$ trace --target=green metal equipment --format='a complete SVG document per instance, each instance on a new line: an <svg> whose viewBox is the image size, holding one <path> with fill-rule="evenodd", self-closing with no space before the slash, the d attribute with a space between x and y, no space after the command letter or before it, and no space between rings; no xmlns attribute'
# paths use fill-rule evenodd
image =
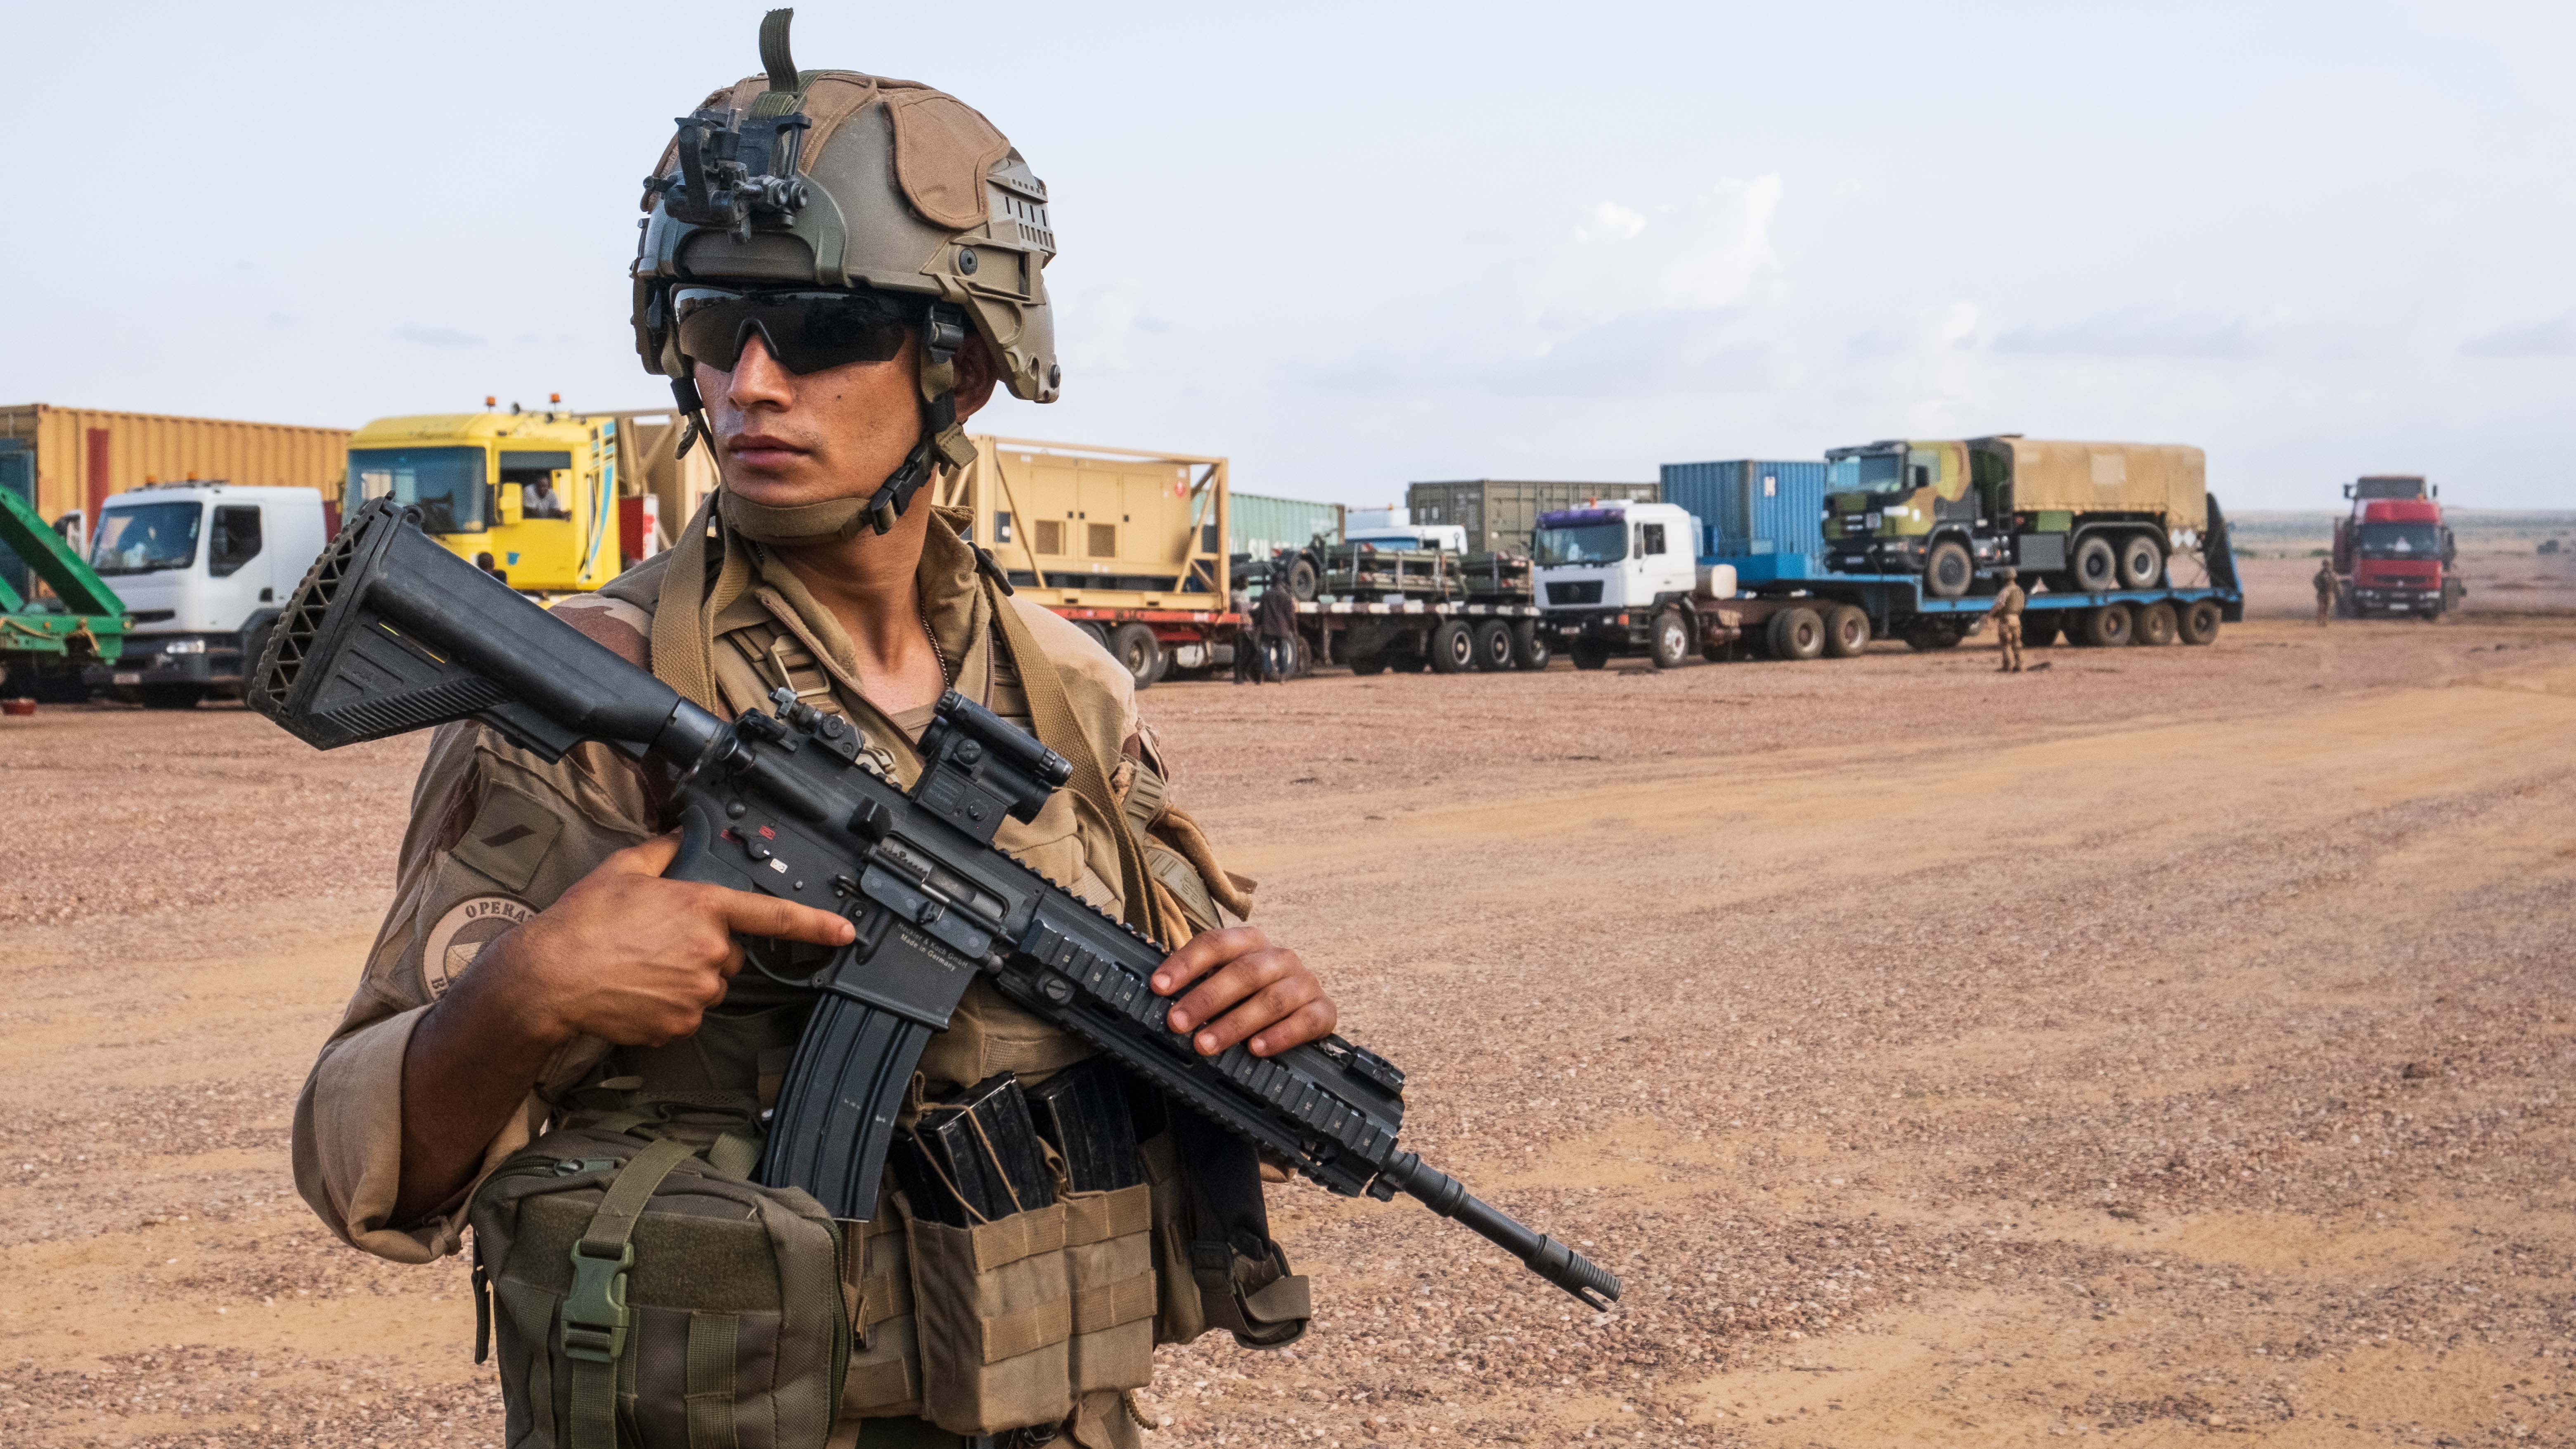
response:
<svg viewBox="0 0 2576 1449"><path fill-rule="evenodd" d="M0 488L0 547L15 555L52 591L53 597L29 599L0 572L0 666L5 666L12 686L27 690L29 681L59 672L62 665L115 662L122 656L130 618L120 598L13 489Z"/></svg>

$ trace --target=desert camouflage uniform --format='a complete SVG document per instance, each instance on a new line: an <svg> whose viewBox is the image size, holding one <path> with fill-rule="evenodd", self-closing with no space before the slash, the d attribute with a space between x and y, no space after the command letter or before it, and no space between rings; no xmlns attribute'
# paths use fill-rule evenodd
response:
<svg viewBox="0 0 2576 1449"><path fill-rule="evenodd" d="M2316 620L2321 626L2327 624L2337 598L2338 582L2329 565L2322 563L2313 580L2316 596L2317 611Z"/></svg>
<svg viewBox="0 0 2576 1449"><path fill-rule="evenodd" d="M660 832L662 795L633 762L600 743L583 744L552 765L473 723L438 730L417 784L391 906L351 1003L313 1068L297 1103L292 1150L299 1192L335 1233L359 1249L396 1261L423 1262L459 1250L470 1187L418 1222L396 1221L404 1053L414 1024L491 940L548 905L607 856ZM1060 675L1078 721L1101 758L1116 762L1111 788L1143 835L1153 884L1201 930L1248 911L1251 882L1221 871L1196 823L1164 800L1165 769L1135 708L1132 676L1076 627L1038 606L1010 600ZM556 1053L521 1110L488 1144L477 1180L545 1128L584 1087L633 1078L654 1097L755 1090L763 1107L773 1100L808 1007L746 971L694 1036L659 1048L617 1048L596 1039L575 1040ZM716 618L718 686L730 711L761 704L779 683L828 681L828 695L807 702L844 713L906 786L920 769L912 744L930 720L930 706L889 718L861 697L846 633L781 562L763 557L755 586ZM954 517L934 514L919 576L924 620L953 670L953 687L1027 728L1029 712ZM1086 1046L1025 1014L981 983L970 988L951 1029L934 1036L919 1065L933 1087L971 1085L996 1071L1049 1072L1092 1054ZM1115 915L1121 872L1112 827L1072 790L1062 790L1030 824L1007 820L997 840L1023 862ZM557 605L556 614L630 661L645 665L665 553L600 592ZM1082 1444L1129 1446L1140 1443L1114 1393L1086 1397L1074 1429ZM856 1363L845 1408L894 1416L914 1406L868 1400ZM757 1083L737 1079L755 1061Z"/></svg>
<svg viewBox="0 0 2576 1449"><path fill-rule="evenodd" d="M2017 581L2007 583L1997 595L1987 615L1995 621L2001 657L1999 672L2023 672L2023 612L2027 596Z"/></svg>

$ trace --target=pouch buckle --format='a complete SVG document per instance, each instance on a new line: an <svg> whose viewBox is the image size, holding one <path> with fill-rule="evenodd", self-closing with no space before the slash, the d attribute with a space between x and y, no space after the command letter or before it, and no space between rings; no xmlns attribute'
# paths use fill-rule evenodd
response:
<svg viewBox="0 0 2576 1449"><path fill-rule="evenodd" d="M615 1259L585 1253L583 1244L576 1242L569 1252L575 1279L562 1308L562 1346L566 1357L594 1363L613 1364L622 1351L631 1316L625 1300L628 1272L636 1259L632 1242L620 1244L620 1253Z"/></svg>

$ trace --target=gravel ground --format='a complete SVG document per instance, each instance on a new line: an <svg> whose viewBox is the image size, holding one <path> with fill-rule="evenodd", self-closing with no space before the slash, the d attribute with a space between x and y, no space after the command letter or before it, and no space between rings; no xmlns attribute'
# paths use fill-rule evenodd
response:
<svg viewBox="0 0 2576 1449"><path fill-rule="evenodd" d="M1455 678L1324 675L1277 692L1172 684L1146 697L1191 802L1237 869L1266 880L1257 919L1315 960L1345 1005L1345 1028L1408 1068L1413 1146L1514 1213L1580 1243L1628 1281L1619 1309L1596 1316L1417 1208L1278 1191L1277 1229L1318 1290L1316 1331L1287 1352L1169 1348L1147 1404L1165 1444L2013 1444L2065 1437L2144 1446L2231 1433L2290 1445L2576 1443L2576 1173L2565 1084L2575 1055L2576 619L2475 614L2438 625L2247 623L2208 649L2035 651L2049 672L1999 679L1987 648L1826 663ZM170 716L102 707L0 722L18 867L0 882L0 1265L0 1444L63 1445L497 1445L493 1383L471 1366L462 1266L382 1265L331 1244L294 1199L283 1156L292 1095L381 910L418 748L403 741L319 756L233 708ZM2293 613L2305 574L2257 579L2257 615Z"/></svg>

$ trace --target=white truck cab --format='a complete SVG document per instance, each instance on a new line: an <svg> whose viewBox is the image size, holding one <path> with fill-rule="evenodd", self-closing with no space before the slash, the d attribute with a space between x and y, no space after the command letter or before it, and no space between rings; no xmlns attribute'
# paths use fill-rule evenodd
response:
<svg viewBox="0 0 2576 1449"><path fill-rule="evenodd" d="M187 708L210 696L238 697L265 644L269 626L327 539L324 502L318 489L191 482L143 487L110 496L89 533L90 566L107 579L134 619L121 660L84 671L85 682L127 701L158 708Z"/></svg>
<svg viewBox="0 0 2576 1449"><path fill-rule="evenodd" d="M1462 554L1467 551L1467 536L1464 526L1453 524L1403 524L1345 531L1345 541L1354 544L1370 544L1383 549L1422 551L1442 551Z"/></svg>
<svg viewBox="0 0 2576 1449"><path fill-rule="evenodd" d="M1541 513L1533 538L1534 590L1545 623L1584 667L1596 667L1607 655L1641 652L1648 647L1654 622L1665 606L1689 596L1703 583L1696 556L1702 527L1696 517L1676 504L1597 499L1584 507Z"/></svg>

